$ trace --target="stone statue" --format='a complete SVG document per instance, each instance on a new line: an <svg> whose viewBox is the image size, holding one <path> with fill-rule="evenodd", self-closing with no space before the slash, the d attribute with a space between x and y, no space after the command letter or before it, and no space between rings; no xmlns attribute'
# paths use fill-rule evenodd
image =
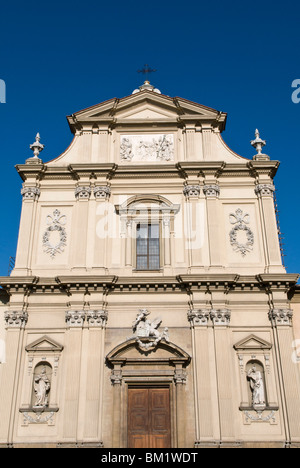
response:
<svg viewBox="0 0 300 468"><path fill-rule="evenodd" d="M156 338L160 336L160 334L157 329L160 325L162 322L162 318L158 317L152 322L150 322L147 318L147 316L151 314L145 309L141 309L134 323L133 324L133 331L137 333L137 336L142 337L156 337Z"/></svg>
<svg viewBox="0 0 300 468"><path fill-rule="evenodd" d="M134 338L135 338L138 345L142 350L147 351L151 349L155 349L161 341L169 342L169 337L168 328L165 328L161 334L158 329L162 322L162 318L158 317L152 322L147 318L150 313L147 309L140 309L139 313L133 323L133 330L135 334ZM142 342L141 339L145 339Z"/></svg>
<svg viewBox="0 0 300 468"><path fill-rule="evenodd" d="M47 407L48 405L48 397L51 386L50 381L46 373L46 367L44 367L39 375L35 377L34 382L34 389L36 397L35 407Z"/></svg>
<svg viewBox="0 0 300 468"><path fill-rule="evenodd" d="M256 366L254 366L249 370L248 375L248 380L250 381L250 385L252 393L252 404L254 409L257 407L265 407L266 405L265 391L263 379L262 374L261 372L257 370Z"/></svg>

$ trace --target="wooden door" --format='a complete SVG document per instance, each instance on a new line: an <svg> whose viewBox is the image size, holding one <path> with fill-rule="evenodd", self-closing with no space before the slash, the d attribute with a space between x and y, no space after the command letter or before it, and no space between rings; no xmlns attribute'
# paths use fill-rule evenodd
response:
<svg viewBox="0 0 300 468"><path fill-rule="evenodd" d="M129 388L128 401L128 448L170 448L171 440L170 407L170 393L169 388Z"/></svg>

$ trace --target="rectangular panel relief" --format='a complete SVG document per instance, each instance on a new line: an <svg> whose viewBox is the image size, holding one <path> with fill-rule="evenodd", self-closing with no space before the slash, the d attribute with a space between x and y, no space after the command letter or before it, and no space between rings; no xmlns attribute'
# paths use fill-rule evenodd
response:
<svg viewBox="0 0 300 468"><path fill-rule="evenodd" d="M258 221L255 204L245 203L235 204L223 204L225 227L225 232L227 259L227 263L233 265L237 264L246 266L250 264L256 265L262 263L261 238L261 230Z"/></svg>
<svg viewBox="0 0 300 468"><path fill-rule="evenodd" d="M129 163L142 162L170 162L174 161L174 134L140 134L138 135L120 135L120 161Z"/></svg>
<svg viewBox="0 0 300 468"><path fill-rule="evenodd" d="M43 206L40 208L39 221L39 229L38 236L35 240L36 244L36 265L51 267L51 265L67 265L69 262L69 253L71 238L72 206L64 206L52 205L50 206Z"/></svg>

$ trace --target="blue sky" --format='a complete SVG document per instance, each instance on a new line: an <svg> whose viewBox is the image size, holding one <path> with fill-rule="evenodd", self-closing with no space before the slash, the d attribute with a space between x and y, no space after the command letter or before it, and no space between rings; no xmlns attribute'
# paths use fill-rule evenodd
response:
<svg viewBox="0 0 300 468"><path fill-rule="evenodd" d="M0 232L0 275L7 275L9 256L15 256L21 206L21 180L13 166L24 162L32 154L29 148L38 130L46 147L42 155L44 161L53 159L67 147L72 139L65 116L110 98L128 96L143 80L137 72L146 62L157 69L151 80L164 94L186 98L228 113L227 129L223 134L226 143L236 152L251 159L254 153L249 143L257 127L267 142L266 152L272 159L281 161L281 166L275 180L280 214L281 228L285 236L286 265L288 272L300 272L298 194L300 131L300 105L292 102L292 82L300 77L299 42L300 3L295 1L276 2L270 1L182 1L172 0L144 2L133 0L124 2L84 1L21 2L17 0L1 5L0 46L0 79L5 80L7 91L5 104L0 104L0 142L2 205L2 228Z"/></svg>

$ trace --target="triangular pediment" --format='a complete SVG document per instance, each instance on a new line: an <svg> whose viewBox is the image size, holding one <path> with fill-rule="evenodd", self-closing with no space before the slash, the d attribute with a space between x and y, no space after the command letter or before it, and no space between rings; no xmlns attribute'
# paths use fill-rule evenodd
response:
<svg viewBox="0 0 300 468"><path fill-rule="evenodd" d="M240 341L236 344L235 343L234 348L237 350L268 350L272 349L272 344L260 338L255 335L251 335L246 338Z"/></svg>
<svg viewBox="0 0 300 468"><path fill-rule="evenodd" d="M115 98L78 112L67 118L73 132L77 124L84 126L91 126L103 123L111 123L118 124L118 122L131 121L169 121L171 118L175 123L179 120L188 120L214 122L222 126L226 120L226 114L220 112L214 109L180 98L172 98L168 96L149 91L144 91L119 99Z"/></svg>
<svg viewBox="0 0 300 468"><path fill-rule="evenodd" d="M152 103L145 102L147 103L141 103L132 107L126 109L122 111L122 110L116 113L116 117L121 119L148 120L146 119L155 120L170 118L174 118L177 114L176 109L166 109Z"/></svg>
<svg viewBox="0 0 300 468"><path fill-rule="evenodd" d="M32 343L25 348L27 352L56 352L60 352L63 350L63 346L62 346L58 343L52 339L45 335Z"/></svg>

